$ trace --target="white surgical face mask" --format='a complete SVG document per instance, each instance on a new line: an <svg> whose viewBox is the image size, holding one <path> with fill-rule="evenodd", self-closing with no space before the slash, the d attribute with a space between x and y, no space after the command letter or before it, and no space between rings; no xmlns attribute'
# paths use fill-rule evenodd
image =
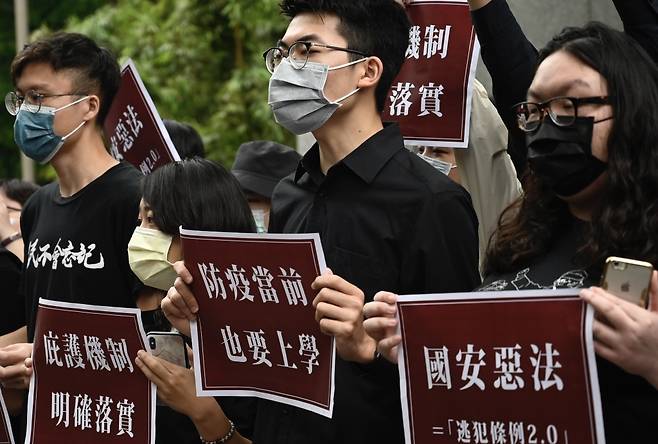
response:
<svg viewBox="0 0 658 444"><path fill-rule="evenodd" d="M323 64L308 61L303 69L296 69L287 58L284 58L272 75L269 85L269 93L268 102L273 111L275 119L279 124L293 133L299 135L311 132L323 126L341 104L341 102L358 92L359 88L333 101L328 100L324 94L324 89L329 71L340 69L365 61L367 57L355 61L333 67Z"/></svg>
<svg viewBox="0 0 658 444"><path fill-rule="evenodd" d="M453 168L456 168L456 165L451 164L450 162L446 162L442 160L433 158L419 153L418 156L427 162L432 166L442 173L448 175Z"/></svg>

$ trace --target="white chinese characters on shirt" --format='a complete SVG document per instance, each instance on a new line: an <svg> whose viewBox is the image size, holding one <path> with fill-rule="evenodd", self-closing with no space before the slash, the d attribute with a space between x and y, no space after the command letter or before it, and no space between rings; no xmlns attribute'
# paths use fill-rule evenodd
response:
<svg viewBox="0 0 658 444"><path fill-rule="evenodd" d="M82 267L92 270L96 270L103 269L105 265L104 257L101 251L97 251L97 246L94 242L86 246L82 241L77 249L70 240L64 241L60 238L54 246L49 243L39 246L39 239L35 238L34 240L29 242L26 268L44 268L49 266L52 270L57 270L60 266L65 268Z"/></svg>
<svg viewBox="0 0 658 444"><path fill-rule="evenodd" d="M559 391L564 390L564 382L557 372L563 366L558 360L560 353L551 342L541 345L531 344L529 362L533 370L531 376L533 382L532 386L535 391L544 391L553 388ZM493 347L494 353L495 369L491 371L495 375L494 388L507 391L521 390L525 387L522 365L522 348L518 343L513 346ZM462 383L460 390L477 389L484 391L487 385L480 376L481 369L486 366L485 360L487 353L482 348L476 349L474 344L467 344L465 349L460 349L454 355L457 367L461 368L460 379ZM449 349L445 346L437 347L425 347L423 348L428 390L437 387L444 387L449 390L453 388L453 380L451 373Z"/></svg>

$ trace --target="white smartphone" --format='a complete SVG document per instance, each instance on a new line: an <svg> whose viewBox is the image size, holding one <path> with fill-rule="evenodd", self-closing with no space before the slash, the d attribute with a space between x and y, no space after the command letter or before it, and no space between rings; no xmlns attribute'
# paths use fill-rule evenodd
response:
<svg viewBox="0 0 658 444"><path fill-rule="evenodd" d="M185 340L181 334L173 332L151 332L147 334L149 346L152 355L182 367L188 368L189 364Z"/></svg>
<svg viewBox="0 0 658 444"><path fill-rule="evenodd" d="M652 264L647 262L617 257L609 257L606 261L601 287L614 295L629 301L644 308L648 308L650 283L653 270Z"/></svg>

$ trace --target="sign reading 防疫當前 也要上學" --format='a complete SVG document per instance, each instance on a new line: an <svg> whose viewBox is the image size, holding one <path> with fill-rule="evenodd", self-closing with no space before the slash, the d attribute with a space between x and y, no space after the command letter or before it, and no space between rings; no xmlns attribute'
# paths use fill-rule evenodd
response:
<svg viewBox="0 0 658 444"><path fill-rule="evenodd" d="M511 443L562 444L601 444L605 442L595 357L592 342L592 310L578 296L578 290L538 290L532 291L463 293L434 295L400 296L398 303L399 326L403 343L398 357L403 416L407 444Z"/></svg>
<svg viewBox="0 0 658 444"><path fill-rule="evenodd" d="M253 396L288 404L331 418L333 408L335 347L334 338L321 332L312 303L317 293L310 286L326 267L318 234L289 235L226 233L181 230L185 265L193 276L193 290L199 305L196 322L191 323L198 396Z"/></svg>
<svg viewBox="0 0 658 444"><path fill-rule="evenodd" d="M456 148L466 148L468 144L473 84L480 48L472 23L467 0L414 0L405 5L412 24L404 63L389 92L382 115L382 120L398 122L406 145L413 145Z"/></svg>
<svg viewBox="0 0 658 444"><path fill-rule="evenodd" d="M147 350L139 309L92 306L40 299L32 356L34 372L29 389L26 444L66 443L70 444L105 443L155 444L155 387L133 363L139 349Z"/></svg>
<svg viewBox="0 0 658 444"><path fill-rule="evenodd" d="M129 59L122 69L120 87L114 99L104 122L104 131L110 145L111 154L118 160L126 160L137 168L145 175L149 174L161 165L180 160L180 156L175 148L152 100L133 62Z"/></svg>

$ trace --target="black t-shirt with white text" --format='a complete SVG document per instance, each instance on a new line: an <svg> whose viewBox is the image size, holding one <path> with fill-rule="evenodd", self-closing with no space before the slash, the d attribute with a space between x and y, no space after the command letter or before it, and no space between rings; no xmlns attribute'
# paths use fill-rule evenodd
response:
<svg viewBox="0 0 658 444"><path fill-rule="evenodd" d="M610 362L597 356L597 366L606 439L607 444L645 443L656 442L656 433L655 428L658 421L658 391L642 378L628 373ZM480 291L586 288L593 285L599 285L600 273L582 266L577 260L577 250L584 245L587 229L586 222L574 221L559 237L546 254L539 258L511 273L492 274L486 277Z"/></svg>
<svg viewBox="0 0 658 444"><path fill-rule="evenodd" d="M58 182L43 187L32 196L23 209L21 220L21 225L25 246L23 289L29 340L33 338L39 298L82 304L124 307L135 307L135 297L142 285L129 268L127 246L136 226L141 196L140 184L143 175L129 164L121 163L111 168L71 197L61 197Z"/></svg>

